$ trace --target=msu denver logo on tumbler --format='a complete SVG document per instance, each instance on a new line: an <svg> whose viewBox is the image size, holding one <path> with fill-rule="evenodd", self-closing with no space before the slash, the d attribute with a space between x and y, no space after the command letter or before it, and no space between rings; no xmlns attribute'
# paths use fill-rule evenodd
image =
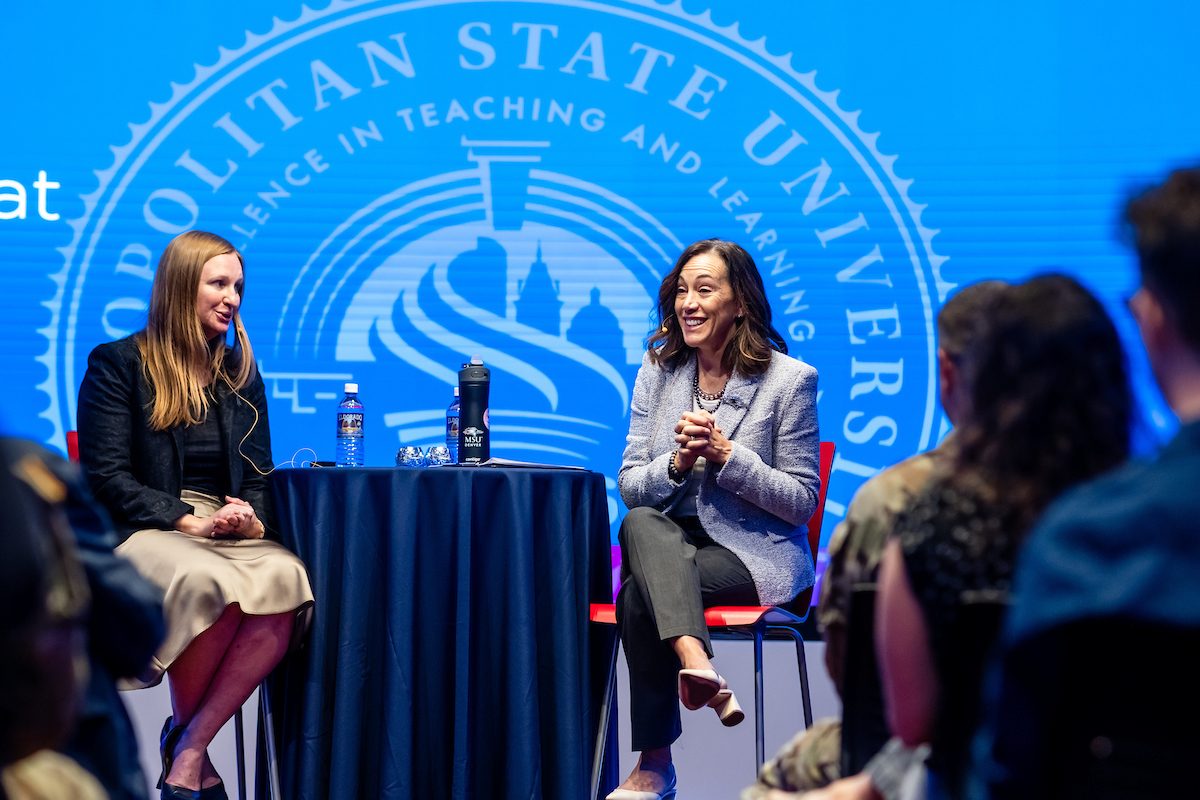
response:
<svg viewBox="0 0 1200 800"><path fill-rule="evenodd" d="M810 73L705 16L644 0L602 6L570 0L478 4L432 0L420 3L336 2L236 40L212 42L212 60L167 86L88 195L59 279L45 357L50 419L60 432L74 426L75 393L90 347L141 327L155 259L171 236L193 226L222 233L242 249L247 259L245 313L270 394L276 459L308 446L326 459L333 446L333 408L343 381L359 382L366 410L367 464L388 464L398 444L432 444L444 436L443 415L461 362L478 354L492 371L492 454L516 459L581 464L609 475L610 507L616 517L615 478L628 421L628 404L658 284L686 243L715 234L742 242L759 263L779 328L796 354L820 369L822 437L839 443L828 508L836 515L866 475L932 443L937 434L932 314L948 288L919 211L876 142ZM104 275L103 293L88 278Z"/></svg>

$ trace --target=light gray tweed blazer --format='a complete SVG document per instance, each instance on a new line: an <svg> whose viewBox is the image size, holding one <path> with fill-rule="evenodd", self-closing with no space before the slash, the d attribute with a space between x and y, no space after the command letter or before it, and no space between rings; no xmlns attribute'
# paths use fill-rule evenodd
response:
<svg viewBox="0 0 1200 800"><path fill-rule="evenodd" d="M816 404L817 372L813 367L775 351L766 373L750 378L734 372L714 418L734 447L724 466L708 465L697 496L697 514L707 534L716 542L734 552L748 568L763 604L784 603L814 582L813 560L807 545L807 522L816 507L819 484L819 439ZM630 427L617 482L627 507L649 506L669 514L681 496L683 486L669 480L667 467L675 449L674 426L683 413L692 410L695 355L673 372L652 363L646 355L637 375L631 404Z"/></svg>

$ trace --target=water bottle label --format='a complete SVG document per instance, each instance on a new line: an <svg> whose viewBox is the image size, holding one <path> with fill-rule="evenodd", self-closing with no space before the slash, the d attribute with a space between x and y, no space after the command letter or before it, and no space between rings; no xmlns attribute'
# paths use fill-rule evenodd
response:
<svg viewBox="0 0 1200 800"><path fill-rule="evenodd" d="M363 435L363 413L348 413L344 412L337 415L337 431L338 435L354 436L359 437Z"/></svg>
<svg viewBox="0 0 1200 800"><path fill-rule="evenodd" d="M483 448L485 431L479 428L471 426L465 429L462 436L462 443L465 448Z"/></svg>
<svg viewBox="0 0 1200 800"><path fill-rule="evenodd" d="M479 464L488 457L488 449L487 430L474 426L462 428L459 462L467 464Z"/></svg>
<svg viewBox="0 0 1200 800"><path fill-rule="evenodd" d="M459 417L448 417L446 421L446 435L448 440L453 439L456 443L459 435Z"/></svg>

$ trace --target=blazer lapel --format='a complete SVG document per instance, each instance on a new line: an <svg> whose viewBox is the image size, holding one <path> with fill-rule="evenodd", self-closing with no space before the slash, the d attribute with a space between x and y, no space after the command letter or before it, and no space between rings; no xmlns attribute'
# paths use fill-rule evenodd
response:
<svg viewBox="0 0 1200 800"><path fill-rule="evenodd" d="M671 415L667 432L668 440L668 449L675 450L676 443L674 439L675 434L674 425L684 413L693 410L693 380L695 373L695 357L693 353L686 362L672 372L663 388L664 392L662 400Z"/></svg>
<svg viewBox="0 0 1200 800"><path fill-rule="evenodd" d="M762 376L747 377L735 372L730 378L725 390L723 400L715 415L716 424L721 428L726 438L732 439L750 404L762 380Z"/></svg>
<svg viewBox="0 0 1200 800"><path fill-rule="evenodd" d="M175 474L182 477L184 466L185 438L184 425L176 425L170 429L170 432L174 447Z"/></svg>

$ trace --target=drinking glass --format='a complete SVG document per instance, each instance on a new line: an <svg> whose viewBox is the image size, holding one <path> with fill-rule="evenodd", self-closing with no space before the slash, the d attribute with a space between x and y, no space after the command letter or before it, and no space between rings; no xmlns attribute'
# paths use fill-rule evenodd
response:
<svg viewBox="0 0 1200 800"><path fill-rule="evenodd" d="M427 464L431 466L439 466L451 463L451 456L448 447L443 444L429 446L425 458Z"/></svg>
<svg viewBox="0 0 1200 800"><path fill-rule="evenodd" d="M399 466L414 467L422 467L426 465L426 460L420 448L416 446L401 446L397 452L396 463Z"/></svg>

